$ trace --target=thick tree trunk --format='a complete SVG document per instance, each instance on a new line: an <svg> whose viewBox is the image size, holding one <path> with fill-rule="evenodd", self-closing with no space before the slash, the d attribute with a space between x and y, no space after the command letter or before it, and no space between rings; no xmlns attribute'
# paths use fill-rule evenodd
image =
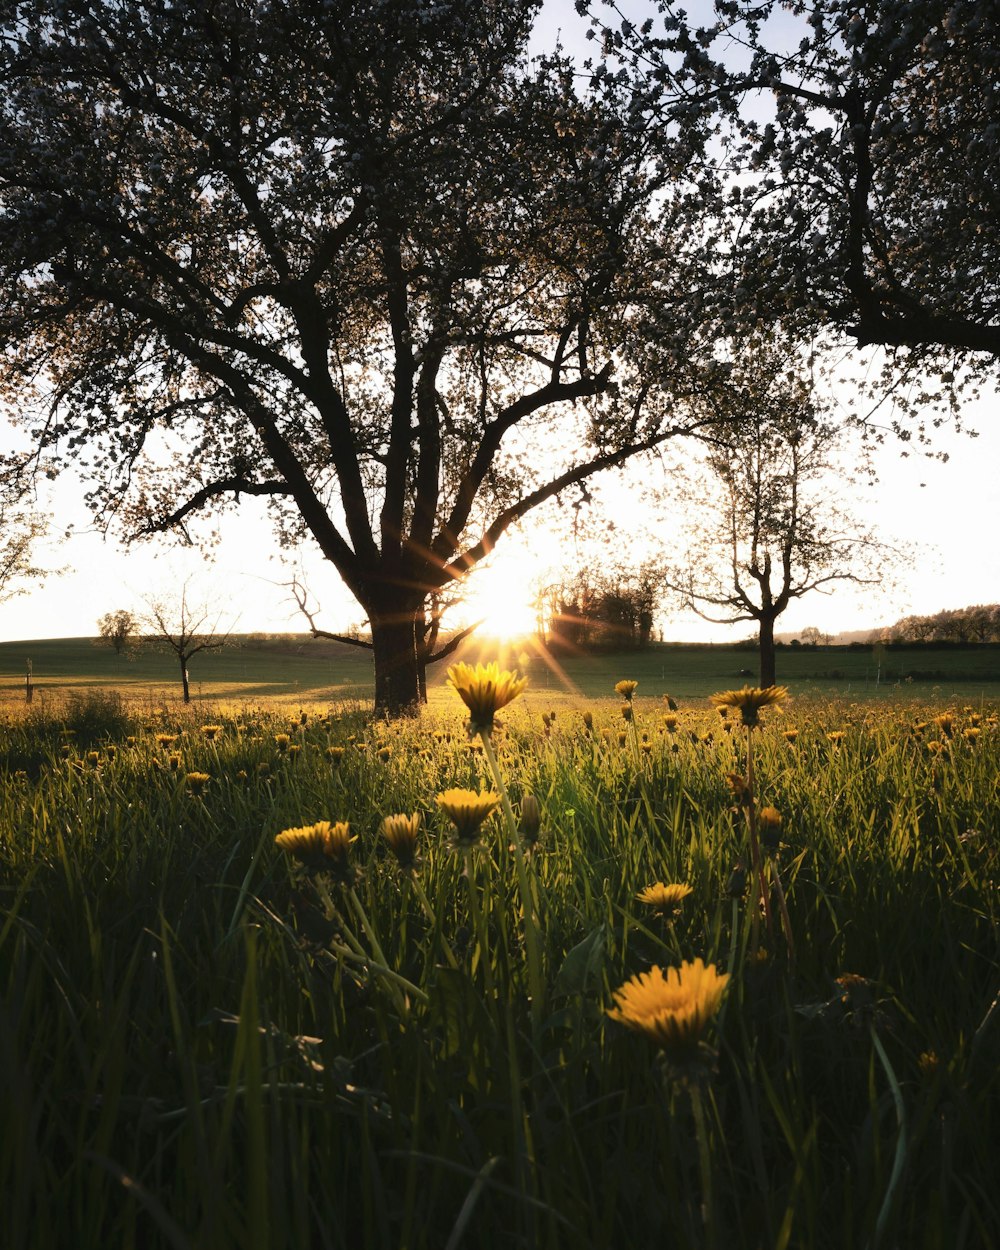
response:
<svg viewBox="0 0 1000 1250"><path fill-rule="evenodd" d="M186 704L190 703L189 677L186 663L186 659L182 656L180 659L180 664L183 693L183 702Z"/></svg>
<svg viewBox="0 0 1000 1250"><path fill-rule="evenodd" d="M418 713L421 700L420 665L418 661L416 633L416 613L401 611L382 619L370 613L375 675L375 714L392 717L412 716Z"/></svg>
<svg viewBox="0 0 1000 1250"><path fill-rule="evenodd" d="M774 634L774 617L764 617L759 620L760 683L760 688L766 688L775 684L776 676L776 668Z"/></svg>

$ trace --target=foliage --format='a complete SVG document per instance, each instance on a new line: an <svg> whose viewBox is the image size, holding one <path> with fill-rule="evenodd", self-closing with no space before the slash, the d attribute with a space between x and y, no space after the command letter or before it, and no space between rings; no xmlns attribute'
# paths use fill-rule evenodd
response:
<svg viewBox="0 0 1000 1250"><path fill-rule="evenodd" d="M648 111L664 120L679 114L690 128L716 128L723 151L714 210L715 281L705 291L722 324L785 321L807 334L822 326L887 350L887 379L898 384L919 363L930 366L920 387L893 389L893 398L923 421L931 394L951 391L959 364L983 377L992 375L1000 349L1000 183L996 175L1000 144L1000 15L995 5L975 0L877 0L861 6L837 0L722 0L684 12L668 0L657 0L657 18L604 26L603 55L593 72L616 79L615 62L624 62Z"/></svg>
<svg viewBox="0 0 1000 1250"><path fill-rule="evenodd" d="M118 609L103 615L98 621L98 632L101 640L112 647L119 657L131 650L139 623L131 611L124 609Z"/></svg>
<svg viewBox="0 0 1000 1250"><path fill-rule="evenodd" d="M212 738L189 713L142 711L83 751L57 718L8 718L1 730L6 759L36 758L32 775L0 770L0 1034L5 1060L0 1077L0 1240L9 1250L202 1245L279 1250L341 1242L374 1247L519 1244L591 1250L658 1244L727 1246L951 1245L986 1250L1000 1231L994 1167L1000 1140L996 1031L999 729L996 710L798 701L754 731L757 794L784 816L776 846L799 956L788 966L779 934L752 956L753 916L730 873L746 841L726 775L742 770L745 746L706 705L680 708L674 732L661 732L660 700L634 699L634 733L620 747L618 698L581 704L594 726L561 714L549 733L517 711L530 687L494 733L500 766L514 797L539 796L542 837L528 864L542 924L545 1009L538 1045L533 1037L520 899L507 831L491 816L468 871L434 796L490 784L484 759L466 743L463 706L419 724L214 707ZM710 1190L694 1149L698 1132L684 1088L661 1070L654 1047L609 1017L617 989L652 967L677 968L700 959L732 977L707 1039L717 1055L701 1079ZM352 883L306 874L274 845L279 833L322 822L350 822ZM381 832L384 816L421 812L416 868L401 871ZM665 915L636 897L656 882L691 887ZM196 795L187 774L209 777Z"/></svg>
<svg viewBox="0 0 1000 1250"><path fill-rule="evenodd" d="M31 417L35 441L88 473L95 512L133 536L175 530L250 496L268 500L285 540L314 542L362 605L372 629L378 706L398 711L417 700L425 608L489 551L508 528L539 503L664 440L686 422L670 386L698 355L696 314L688 316L677 262L695 245L685 217L699 197L689 174L692 146L654 155L627 92L580 93L571 65L557 55L529 69L525 56L536 0L296 2L275 6L97 2L80 7L33 0L9 9L0 29L0 219L5 236L0 314L10 392L49 382ZM651 308L658 309L655 341L644 327Z"/></svg>
<svg viewBox="0 0 1000 1250"><path fill-rule="evenodd" d="M612 570L590 567L580 569L572 576L566 576L561 585L546 587L547 644L554 649L571 651L601 649L611 650L642 649L648 647L652 639L654 616L661 594L661 586L657 571L650 563L631 569L619 565Z"/></svg>
<svg viewBox="0 0 1000 1250"><path fill-rule="evenodd" d="M985 605L975 605L960 609L942 610L934 614L909 616L900 619L888 630L888 640L898 643L930 642L981 643L1000 643L1000 604Z"/></svg>

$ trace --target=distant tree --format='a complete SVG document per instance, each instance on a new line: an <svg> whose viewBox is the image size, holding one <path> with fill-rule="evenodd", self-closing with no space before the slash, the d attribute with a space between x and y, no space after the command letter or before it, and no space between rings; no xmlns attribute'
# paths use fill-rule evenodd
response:
<svg viewBox="0 0 1000 1250"><path fill-rule="evenodd" d="M551 646L569 649L644 649L651 641L654 618L661 591L659 572L650 562L630 569L618 564L611 569L589 567L583 568L557 586L549 588L548 638Z"/></svg>
<svg viewBox="0 0 1000 1250"><path fill-rule="evenodd" d="M996 604L974 605L960 609L942 610L930 615L913 615L902 618L893 625L888 633L890 641L898 643L916 642L993 643L1000 642L1000 605Z"/></svg>
<svg viewBox="0 0 1000 1250"><path fill-rule="evenodd" d="M821 636L821 632L818 627L814 626L804 627L800 634L800 642L805 645L815 646L820 642Z"/></svg>
<svg viewBox="0 0 1000 1250"><path fill-rule="evenodd" d="M134 643L139 622L131 611L120 609L108 613L99 618L98 624L99 638L114 649L116 655L120 657L128 652Z"/></svg>
<svg viewBox="0 0 1000 1250"><path fill-rule="evenodd" d="M883 578L889 557L898 555L835 503L832 486L845 475L842 461L843 431L824 413L809 379L794 359L764 340L734 352L729 387L708 397L720 418L694 481L686 487L693 522L698 525L686 549L665 571L665 583L685 608L714 623L757 623L761 686L775 684L775 622L792 601L840 582L871 584Z"/></svg>
<svg viewBox="0 0 1000 1250"><path fill-rule="evenodd" d="M220 649L226 645L230 631L221 632L222 614L206 604L192 601L190 586L186 581L177 597L165 597L146 600L147 611L141 618L143 637L151 643L171 652L179 663L184 703L190 703L190 693L188 664L191 658L204 651Z"/></svg>

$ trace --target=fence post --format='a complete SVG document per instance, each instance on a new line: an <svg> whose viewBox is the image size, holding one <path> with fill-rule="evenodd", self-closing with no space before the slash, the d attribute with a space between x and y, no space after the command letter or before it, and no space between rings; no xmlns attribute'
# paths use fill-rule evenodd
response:
<svg viewBox="0 0 1000 1250"><path fill-rule="evenodd" d="M32 703L33 697L32 670L32 660L26 659L26 676L25 681L26 703Z"/></svg>

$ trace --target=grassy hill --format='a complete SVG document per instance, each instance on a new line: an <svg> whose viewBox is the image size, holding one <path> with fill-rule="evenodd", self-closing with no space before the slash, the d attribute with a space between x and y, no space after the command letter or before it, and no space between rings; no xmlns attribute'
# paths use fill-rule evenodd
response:
<svg viewBox="0 0 1000 1250"><path fill-rule="evenodd" d="M755 683L756 654L729 646L658 644L644 652L551 657L521 644L501 646L486 641L467 645L461 655L468 660L495 658L530 675L530 697L555 701L569 697L613 697L613 683L624 676L640 681L640 694L654 697L669 693L682 697L702 697L717 689ZM192 697L198 699L236 698L252 702L269 699L338 702L370 699L372 684L371 658L366 650L302 635L278 637L236 636L223 650L199 654L189 663ZM891 649L877 683L876 663L869 647L781 648L778 654L778 680L798 693L869 695L886 694L952 698L996 697L1000 680L1000 647L985 645L936 650L917 648ZM38 702L90 687L110 688L141 697L169 700L180 694L177 661L171 654L143 648L133 659L118 658L111 648L88 638L19 641L0 644L0 697L9 702L23 698L26 661L31 660ZM444 685L447 665L435 665L430 674L432 702Z"/></svg>

